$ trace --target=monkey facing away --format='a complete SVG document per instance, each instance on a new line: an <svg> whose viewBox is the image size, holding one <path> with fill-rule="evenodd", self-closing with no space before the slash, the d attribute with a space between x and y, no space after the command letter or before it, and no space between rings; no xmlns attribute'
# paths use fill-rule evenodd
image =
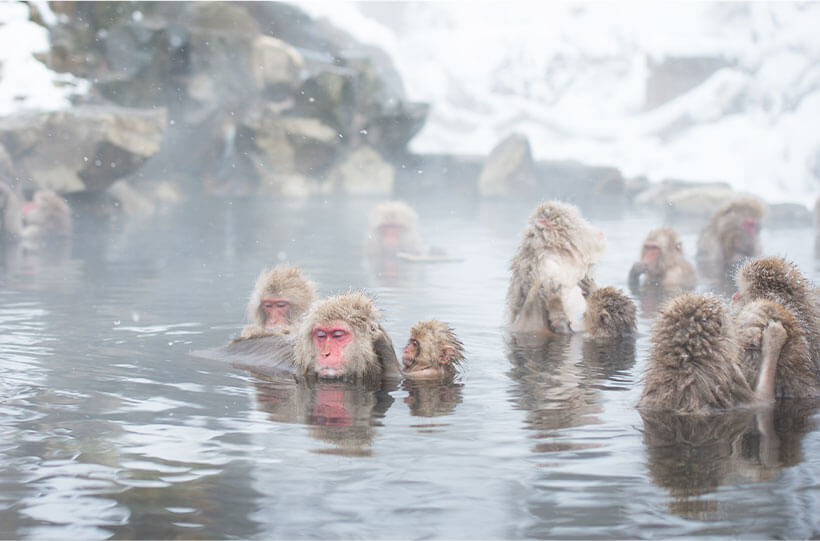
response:
<svg viewBox="0 0 820 541"><path fill-rule="evenodd" d="M463 344L459 340L450 326L442 322L433 320L419 322L411 328L409 340L402 353L402 372L407 377L421 379L441 379L453 377L464 358Z"/></svg>
<svg viewBox="0 0 820 541"><path fill-rule="evenodd" d="M664 227L650 231L644 241L641 250L640 260L632 265L629 275L629 284L633 289L639 287L642 275L646 284L666 288L692 289L698 279L694 268L684 257L681 242L676 232L672 228Z"/></svg>
<svg viewBox="0 0 820 541"><path fill-rule="evenodd" d="M307 278L297 266L286 264L280 264L270 270L262 272L257 279L247 307L247 314L250 324L243 329L238 340L256 338L277 333L290 332L315 299L316 295L316 285Z"/></svg>
<svg viewBox="0 0 820 541"><path fill-rule="evenodd" d="M605 248L603 233L585 220L575 206L557 201L548 201L541 204L530 217L517 252L511 263L512 276L507 294L508 320L512 332L534 332L569 333L580 329L585 308L584 292L581 285L587 278L592 266L599 260Z"/></svg>
<svg viewBox="0 0 820 541"><path fill-rule="evenodd" d="M708 275L723 277L745 258L759 256L761 251L759 236L761 221L765 213L765 207L758 199L750 196L737 196L717 210L701 231L698 240L696 259L699 267Z"/></svg>
<svg viewBox="0 0 820 541"><path fill-rule="evenodd" d="M755 259L744 264L737 272L735 276L737 291L732 300L735 307L739 309L749 302L756 299L767 299L778 303L791 312L802 328L803 335L808 342L810 357L820 371L820 316L816 302L816 290L795 264L788 261L781 257L772 256Z"/></svg>
<svg viewBox="0 0 820 541"><path fill-rule="evenodd" d="M723 304L714 297L690 293L685 293L665 303L653 325L645 384L637 407L685 413L704 414L745 404L769 402L774 399L773 384L779 351L785 339L785 333L779 323L768 324L761 334L761 366L759 379L750 386L741 369L742 346L736 341L733 325Z"/></svg>
<svg viewBox="0 0 820 541"><path fill-rule="evenodd" d="M23 236L29 238L40 238L66 236L71 233L72 226L70 210L64 199L55 192L48 190L39 190L34 193L32 200L23 206Z"/></svg>
<svg viewBox="0 0 820 541"><path fill-rule="evenodd" d="M632 300L621 291L612 287L594 289L586 298L586 309L584 317L584 325L587 336L592 339L607 339L631 336L636 333L636 307Z"/></svg>

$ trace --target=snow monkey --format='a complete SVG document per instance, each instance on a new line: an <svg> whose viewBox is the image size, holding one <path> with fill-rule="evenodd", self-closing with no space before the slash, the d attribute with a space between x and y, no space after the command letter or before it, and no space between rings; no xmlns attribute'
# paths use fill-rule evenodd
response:
<svg viewBox="0 0 820 541"><path fill-rule="evenodd" d="M696 259L699 267L709 275L723 277L745 258L759 256L761 251L759 236L761 221L765 212L765 207L758 199L750 196L737 196L718 209L701 231L698 240Z"/></svg>
<svg viewBox="0 0 820 541"><path fill-rule="evenodd" d="M820 373L820 318L815 300L817 295L815 287L805 278L796 265L780 257L764 257L747 262L736 273L735 280L738 290L732 298L733 308L740 313L748 303L758 299L773 301L789 312L797 323L796 327L783 323L789 335L789 351L799 352L798 342L805 340L808 354L807 362L814 365L815 374ZM804 363L793 358L787 363Z"/></svg>
<svg viewBox="0 0 820 541"><path fill-rule="evenodd" d="M307 279L298 267L287 264L281 264L268 271L263 271L257 279L247 307L247 317L251 323L242 330L239 340L268 336L275 333L290 332L315 299L316 285Z"/></svg>
<svg viewBox="0 0 820 541"><path fill-rule="evenodd" d="M547 201L539 205L530 217L517 253L511 263L512 276L507 294L508 318L511 332L532 332L569 333L580 329L585 306L581 282L589 282L588 275L592 266L600 259L605 247L603 233L585 220L575 206L557 201Z"/></svg>
<svg viewBox="0 0 820 541"><path fill-rule="evenodd" d="M586 298L586 309L584 317L584 326L588 337L594 339L606 339L630 336L636 334L636 308L632 300L621 291L612 287L594 289Z"/></svg>
<svg viewBox="0 0 820 541"><path fill-rule="evenodd" d="M639 408L662 410L684 413L704 414L745 404L774 400L773 384L779 351L785 339L783 327L777 322L769 324L762 330L760 343L761 361L760 378L750 386L741 369L741 356L745 348L736 341L734 329L726 308L717 298L691 293L685 293L664 304L653 326L648 364L643 392L638 404Z"/></svg>
<svg viewBox="0 0 820 541"><path fill-rule="evenodd" d="M629 274L629 283L631 288L638 288L642 274L645 284L667 288L692 289L695 285L697 278L695 269L684 257L681 242L676 232L672 228L664 227L650 231L644 241L641 250L640 260L634 263Z"/></svg>
<svg viewBox="0 0 820 541"><path fill-rule="evenodd" d="M50 190L39 190L34 193L32 200L23 206L23 236L29 238L36 238L65 236L70 234L72 227L69 207L62 197Z"/></svg>
<svg viewBox="0 0 820 541"><path fill-rule="evenodd" d="M444 323L435 320L419 321L411 328L409 340L402 353L403 375L412 378L445 378L454 376L464 357L464 352L462 344L451 327Z"/></svg>
<svg viewBox="0 0 820 541"><path fill-rule="evenodd" d="M419 254L423 251L420 237L417 231L417 225L418 217L415 211L407 204L397 201L391 201L379 204L373 209L370 219L371 223L367 239L367 251L370 256L394 256L398 253Z"/></svg>
<svg viewBox="0 0 820 541"><path fill-rule="evenodd" d="M304 376L316 375L321 378L370 378L384 376L399 377L399 366L391 340L379 323L380 314L369 297L360 292L351 292L329 298L312 306L302 319L295 338L294 357L294 366L297 373Z"/></svg>

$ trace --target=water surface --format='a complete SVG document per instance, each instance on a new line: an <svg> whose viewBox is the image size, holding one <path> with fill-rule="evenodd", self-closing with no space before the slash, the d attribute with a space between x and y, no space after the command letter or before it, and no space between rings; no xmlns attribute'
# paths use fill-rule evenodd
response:
<svg viewBox="0 0 820 541"><path fill-rule="evenodd" d="M7 249L0 279L0 536L20 538L342 538L485 538L810 537L820 535L820 434L816 404L785 405L767 419L748 414L721 418L705 426L688 426L677 420L643 420L635 409L656 301L638 298L640 338L616 348L602 348L576 337L530 346L513 343L503 329L508 266L533 203L478 202L450 197L416 203L422 238L464 261L429 265L365 260L363 249L368 213L377 200L283 202L261 197L250 200L193 201L147 220L107 224L80 220L70 243L34 252ZM322 296L360 287L375 296L397 349L404 345L411 324L435 316L454 326L468 352L464 374L453 384L400 383L366 388L323 381L313 385L254 374L189 354L226 343L243 325L245 303L258 272L282 261L298 264L319 284ZM585 209L586 215L608 235L608 250L596 273L597 282L626 289L626 275L646 231L663 223L660 217ZM810 229L763 230L764 252L791 257L816 282L818 267ZM681 228L686 255L695 253L696 224Z"/></svg>

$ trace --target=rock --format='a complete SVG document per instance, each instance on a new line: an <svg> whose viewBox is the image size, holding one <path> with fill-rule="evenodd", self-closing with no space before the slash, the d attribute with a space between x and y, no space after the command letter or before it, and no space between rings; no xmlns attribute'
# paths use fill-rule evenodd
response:
<svg viewBox="0 0 820 541"><path fill-rule="evenodd" d="M283 174L297 173L317 177L321 176L335 160L342 144L336 131L315 118L285 117L263 112L260 118L252 118L244 125L254 134L249 139L256 149L244 148L238 149L240 153L247 151L256 153L258 159L253 161L257 164L257 171L262 178L268 173Z"/></svg>
<svg viewBox="0 0 820 541"><path fill-rule="evenodd" d="M44 113L25 113L0 119L0 145L4 146L14 162L23 187L29 189L44 188L64 193L86 190L104 190L116 180L134 172L150 157L159 150L167 122L165 109L137 110L114 107L79 107L74 109Z"/></svg>
<svg viewBox="0 0 820 541"><path fill-rule="evenodd" d="M669 193L666 200L665 213L671 218L682 218L695 217L708 218L728 200L737 195L730 187L722 186L707 185L680 189Z"/></svg>
<svg viewBox="0 0 820 541"><path fill-rule="evenodd" d="M621 173L617 168L611 167L589 165L570 160L562 161L539 161L535 164L537 188L539 193L547 193L549 197L573 201L589 201L593 203L601 202L609 206L619 205L626 200L626 186Z"/></svg>
<svg viewBox="0 0 820 541"><path fill-rule="evenodd" d="M301 73L304 68L304 60L301 54L294 48L280 40L269 36L260 36L255 39L252 48L252 67L258 91L266 98L275 101L280 101L292 95L293 91L300 82Z"/></svg>
<svg viewBox="0 0 820 541"><path fill-rule="evenodd" d="M385 156L391 158L399 158L404 156L409 142L423 127L429 113L429 105L425 103L400 101L394 101L389 105L381 108L380 111L372 114L359 132L359 139L366 141Z"/></svg>
<svg viewBox="0 0 820 541"><path fill-rule="evenodd" d="M295 96L295 109L298 114L317 118L335 129L345 137L350 135L352 128L352 123L355 106L354 81L355 73L348 69L328 67L327 69L305 80L298 90Z"/></svg>
<svg viewBox="0 0 820 541"><path fill-rule="evenodd" d="M535 180L534 165L529 141L526 136L519 134L513 134L502 141L491 151L486 160L478 180L478 189L481 196L486 197L503 196L531 192L535 186Z"/></svg>
<svg viewBox="0 0 820 541"><path fill-rule="evenodd" d="M151 199L143 195L139 192L128 182L122 179L113 183L106 191L118 211L127 216L148 216L154 213L155 206Z"/></svg>
<svg viewBox="0 0 820 541"><path fill-rule="evenodd" d="M811 227L813 224L813 216L811 211L803 205L794 203L768 204L768 212L766 218L767 226L775 228L794 228Z"/></svg>
<svg viewBox="0 0 820 541"><path fill-rule="evenodd" d="M730 185L724 182L697 182L672 179L668 179L657 183L652 183L645 189L637 194L634 198L634 202L636 206L645 207L663 212L666 212L670 203L670 199L675 193L692 188L703 190L704 189L715 190L718 192L722 189L724 194L735 195Z"/></svg>
<svg viewBox="0 0 820 541"><path fill-rule="evenodd" d="M345 193L353 195L392 195L395 178L395 169L383 159L375 149L365 145L354 150L331 169L328 178L332 186L343 189Z"/></svg>

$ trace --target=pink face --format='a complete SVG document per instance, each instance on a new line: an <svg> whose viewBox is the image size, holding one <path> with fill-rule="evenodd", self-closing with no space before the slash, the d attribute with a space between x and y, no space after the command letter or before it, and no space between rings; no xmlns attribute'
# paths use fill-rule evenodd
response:
<svg viewBox="0 0 820 541"><path fill-rule="evenodd" d="M660 247L657 243L651 242L646 242L643 247L641 260L649 265L655 264L661 252Z"/></svg>
<svg viewBox="0 0 820 541"><path fill-rule="evenodd" d="M265 328L271 330L289 324L290 306L290 302L283 298L273 297L266 297L261 300L260 305L265 315Z"/></svg>
<svg viewBox="0 0 820 541"><path fill-rule="evenodd" d="M325 325L315 325L311 334L317 351L316 369L319 376L331 378L343 376L345 371L345 348L353 339L353 332L349 325L343 321L339 320Z"/></svg>
<svg viewBox="0 0 820 541"><path fill-rule="evenodd" d="M400 248L400 237L404 227L400 224L388 222L379 225L378 229L382 245L386 248L397 250Z"/></svg>
<svg viewBox="0 0 820 541"><path fill-rule="evenodd" d="M416 339L411 337L403 351L402 356L402 361L405 368L409 368L416 360L418 356L419 352L419 344Z"/></svg>
<svg viewBox="0 0 820 541"><path fill-rule="evenodd" d="M318 389L316 396L316 401L311 422L311 424L323 426L341 426L345 427L352 426L353 422L353 418L350 412L346 409L344 400L345 396L345 389Z"/></svg>
<svg viewBox="0 0 820 541"><path fill-rule="evenodd" d="M750 217L745 217L742 222L742 228L750 235L756 237L759 231L760 227L760 223L757 219Z"/></svg>

